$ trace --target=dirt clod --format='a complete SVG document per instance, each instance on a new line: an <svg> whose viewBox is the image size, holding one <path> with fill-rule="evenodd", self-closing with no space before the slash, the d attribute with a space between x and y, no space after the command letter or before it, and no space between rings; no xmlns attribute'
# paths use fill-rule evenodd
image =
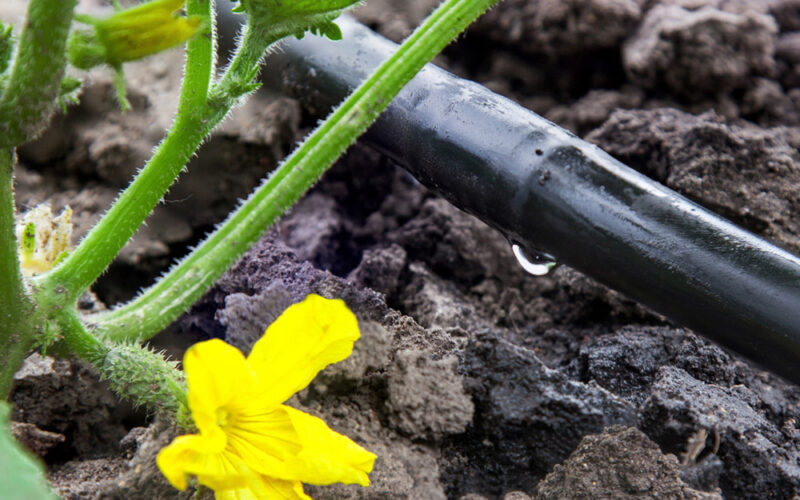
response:
<svg viewBox="0 0 800 500"><path fill-rule="evenodd" d="M670 91L690 98L699 94L718 93L744 85L747 76L769 74L775 69L773 56L777 27L771 17L751 11L740 14L736 14L706 7L696 11L690 11L675 5L657 5L648 12L636 35L627 40L623 52L623 58L626 71L632 81L647 88L663 85Z"/></svg>
<svg viewBox="0 0 800 500"><path fill-rule="evenodd" d="M785 435L759 412L757 396L745 386L737 385L727 388L701 382L679 368L663 367L657 374L649 399L643 404L641 428L666 451L679 454L699 429L704 429L711 435L718 434L719 444L714 446L713 439L707 441L709 447L716 448L720 458L727 466L718 480L726 498L757 498L767 490L776 498L789 498L795 493L800 476L800 466L794 458L798 452L799 442Z"/></svg>
<svg viewBox="0 0 800 500"><path fill-rule="evenodd" d="M467 390L472 393L476 406L475 425L465 436L453 438L446 443L445 461L451 465L444 474L451 486L450 494L477 492L496 496L513 489L530 491L551 467L567 457L585 434L599 432L606 426L615 424L634 425L636 421L636 408L593 383L585 384L570 380L558 371L547 368L532 352L502 340L490 334L482 334L469 343L466 354L465 367L468 375Z"/></svg>
<svg viewBox="0 0 800 500"><path fill-rule="evenodd" d="M600 434L585 436L576 449L563 464L556 465L553 471L539 484L537 499L544 500L571 498L602 498L696 500L723 499L719 494L698 492L686 486L680 478L680 467L675 455L664 455L657 446L636 428L612 426Z"/></svg>
<svg viewBox="0 0 800 500"><path fill-rule="evenodd" d="M535 1L521 0L509 0L500 4L490 12L476 25L475 29L491 39L529 53L539 54L543 53L551 57L570 57L585 51L595 51L617 47L640 18L642 2L638 0L539 0Z"/></svg>
<svg viewBox="0 0 800 500"><path fill-rule="evenodd" d="M120 419L125 415L120 410L116 398L98 381L96 373L83 363L46 357L34 353L26 359L22 369L15 375L13 392L11 400L14 406L11 417L15 421L34 425L38 429L48 433L48 441L53 444L59 439L51 434L66 436L67 440L63 445L62 455L68 457L76 455L93 456L116 451L118 442L127 432Z"/></svg>
<svg viewBox="0 0 800 500"><path fill-rule="evenodd" d="M449 434L460 434L471 424L474 412L474 405L464 390L464 379L457 374L458 362L456 357L450 356L437 360L432 360L429 353L414 351L400 351L395 354L395 361L388 380L388 402L390 422L402 432L409 435L431 439L440 439Z"/></svg>

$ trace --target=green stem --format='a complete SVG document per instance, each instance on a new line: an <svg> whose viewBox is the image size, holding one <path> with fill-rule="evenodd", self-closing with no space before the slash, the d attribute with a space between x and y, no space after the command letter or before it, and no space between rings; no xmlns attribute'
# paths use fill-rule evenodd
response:
<svg viewBox="0 0 800 500"><path fill-rule="evenodd" d="M0 99L0 147L7 148L14 147L34 138L46 125L56 106L66 62L66 45L76 0L31 0L27 13L27 17L18 44L10 79Z"/></svg>
<svg viewBox="0 0 800 500"><path fill-rule="evenodd" d="M337 108L321 126L250 196L246 202L197 248L169 273L134 301L110 313L96 316L98 332L115 339L147 339L165 327L193 304L235 260L245 252L288 207L292 206L322 174L368 127L409 80L428 62L480 15L500 0L447 0L429 16L401 46L393 56L385 62Z"/></svg>
<svg viewBox="0 0 800 500"><path fill-rule="evenodd" d="M55 315L54 319L60 327L64 342L72 352L93 365L100 373L102 379L108 380L113 390L122 397L131 400L134 404L143 405L152 410L160 410L177 413L181 407L187 408L186 387L183 374L176 368L175 363L165 360L162 355L135 344L108 345L86 329L74 308L69 308Z"/></svg>
<svg viewBox="0 0 800 500"><path fill-rule="evenodd" d="M22 365L25 355L33 343L36 324L31 314L32 306L21 277L15 226L15 213L13 183L14 151L9 149L0 149L0 326L0 380L0 400L8 399L13 381L13 376Z"/></svg>
<svg viewBox="0 0 800 500"><path fill-rule="evenodd" d="M185 75L176 120L150 160L103 217L74 250L59 266L35 281L44 289L52 290L60 286L67 291L61 297L62 304L72 304L100 276L162 198L213 126L206 121L206 98L214 65L213 42L208 32L195 37L188 42L185 66ZM202 16L210 31L213 24L211 2L207 0L188 0L187 11L193 15Z"/></svg>
<svg viewBox="0 0 800 500"><path fill-rule="evenodd" d="M0 275L3 279L0 289L0 319L5 324L5 318L17 314L15 310L9 307L9 304L17 304L21 298L25 296L20 267L16 234L15 212L13 182L14 152L9 149L0 149Z"/></svg>
<svg viewBox="0 0 800 500"><path fill-rule="evenodd" d="M257 74L253 72L258 70L260 61L264 56L266 48L270 43L280 39L278 38L261 36L260 31L248 23L244 27L241 36L241 42L225 73L212 91L212 95L217 92L223 95L235 92L230 88L237 85L241 82L251 83Z"/></svg>
<svg viewBox="0 0 800 500"><path fill-rule="evenodd" d="M69 348L70 352L95 366L101 365L110 351L109 346L86 329L76 311L71 308L67 308L61 313L56 315L53 319L58 325L64 342Z"/></svg>
<svg viewBox="0 0 800 500"><path fill-rule="evenodd" d="M187 16L200 16L207 27L205 32L199 34L187 42L184 76L178 110L178 114L196 112L204 109L210 83L215 70L215 59L216 47L214 46L216 38L214 17L215 13L213 0L188 0L186 7Z"/></svg>

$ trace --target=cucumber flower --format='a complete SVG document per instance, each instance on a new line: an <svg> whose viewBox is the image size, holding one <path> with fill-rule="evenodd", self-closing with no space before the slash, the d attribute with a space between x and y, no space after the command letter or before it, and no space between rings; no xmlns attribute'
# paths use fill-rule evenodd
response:
<svg viewBox="0 0 800 500"><path fill-rule="evenodd" d="M94 27L92 31L75 31L70 40L69 49L70 63L81 69L87 69L102 64L107 64L116 68L125 62L137 60L160 52L185 42L203 29L202 17L197 16L185 17L177 15L178 11L183 8L185 0L154 0L117 12L106 18L102 19L87 15L77 15L76 20Z"/></svg>
<svg viewBox="0 0 800 500"><path fill-rule="evenodd" d="M303 491L302 482L324 485L339 482L367 486L376 456L344 436L333 431L320 419L282 404L293 394L307 386L320 370L349 356L359 333L356 319L341 300L330 300L311 294L303 302L289 307L266 331L247 358L237 349L218 339L195 344L186 352L183 363L188 387L188 406L199 433L179 436L158 454L157 465L172 485L181 490L187 489L189 476L195 476L200 484L212 488L218 500L273 499L310 499Z"/></svg>

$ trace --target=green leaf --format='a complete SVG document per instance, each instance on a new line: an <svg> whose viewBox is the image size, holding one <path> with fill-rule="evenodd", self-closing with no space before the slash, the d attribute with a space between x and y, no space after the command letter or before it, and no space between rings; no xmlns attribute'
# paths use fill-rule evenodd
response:
<svg viewBox="0 0 800 500"><path fill-rule="evenodd" d="M311 33L320 36L324 36L334 41L341 40L343 36L341 30L337 24L331 21L327 22L319 25L310 27L309 30Z"/></svg>
<svg viewBox="0 0 800 500"><path fill-rule="evenodd" d="M9 425L10 406L5 401L0 401L0 490L4 499L9 500L54 500L58 498L51 491L45 477L41 463L22 447L11 435Z"/></svg>
<svg viewBox="0 0 800 500"><path fill-rule="evenodd" d="M243 10L247 12L253 25L264 27L271 31L280 32L300 38L308 31L335 40L341 39L341 31L332 21L338 17L344 10L360 5L360 0L296 0L292 1L278 0L241 0L240 6L235 10Z"/></svg>

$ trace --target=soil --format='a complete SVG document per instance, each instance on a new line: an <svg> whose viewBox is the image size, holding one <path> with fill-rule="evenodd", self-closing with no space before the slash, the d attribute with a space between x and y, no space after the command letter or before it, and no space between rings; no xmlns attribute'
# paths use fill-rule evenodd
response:
<svg viewBox="0 0 800 500"><path fill-rule="evenodd" d="M564 265L539 278L522 271L503 236L422 188L411 176L366 146L356 145L196 306L153 342L180 358L182 349L196 340L219 337L246 351L285 307L311 293L343 298L359 318L362 335L351 358L327 369L289 403L318 416L378 455L370 486L307 486L313 498L512 500L564 498L791 498L800 494L800 390ZM800 248L800 0L505 0L436 60L449 70L482 83L597 144L627 164L792 252ZM176 432L165 421L120 403L83 362L31 355L18 377L14 394L14 434L47 462L52 483L64 498L190 498L171 489L154 466L154 455ZM68 203L75 211L76 239L86 232L142 163L170 124L181 75L182 53L173 51L125 67L133 111L119 113L108 70L91 72L79 104L57 118L44 136L20 149L16 185L19 210L48 199L55 210ZM318 119L294 100L262 89L215 132L164 201L81 306L87 309L111 306L132 296L190 248L273 168ZM414 28L438 0L370 0L355 13L364 22L398 42ZM25 1L6 0L0 8L3 20L18 20Z"/></svg>

